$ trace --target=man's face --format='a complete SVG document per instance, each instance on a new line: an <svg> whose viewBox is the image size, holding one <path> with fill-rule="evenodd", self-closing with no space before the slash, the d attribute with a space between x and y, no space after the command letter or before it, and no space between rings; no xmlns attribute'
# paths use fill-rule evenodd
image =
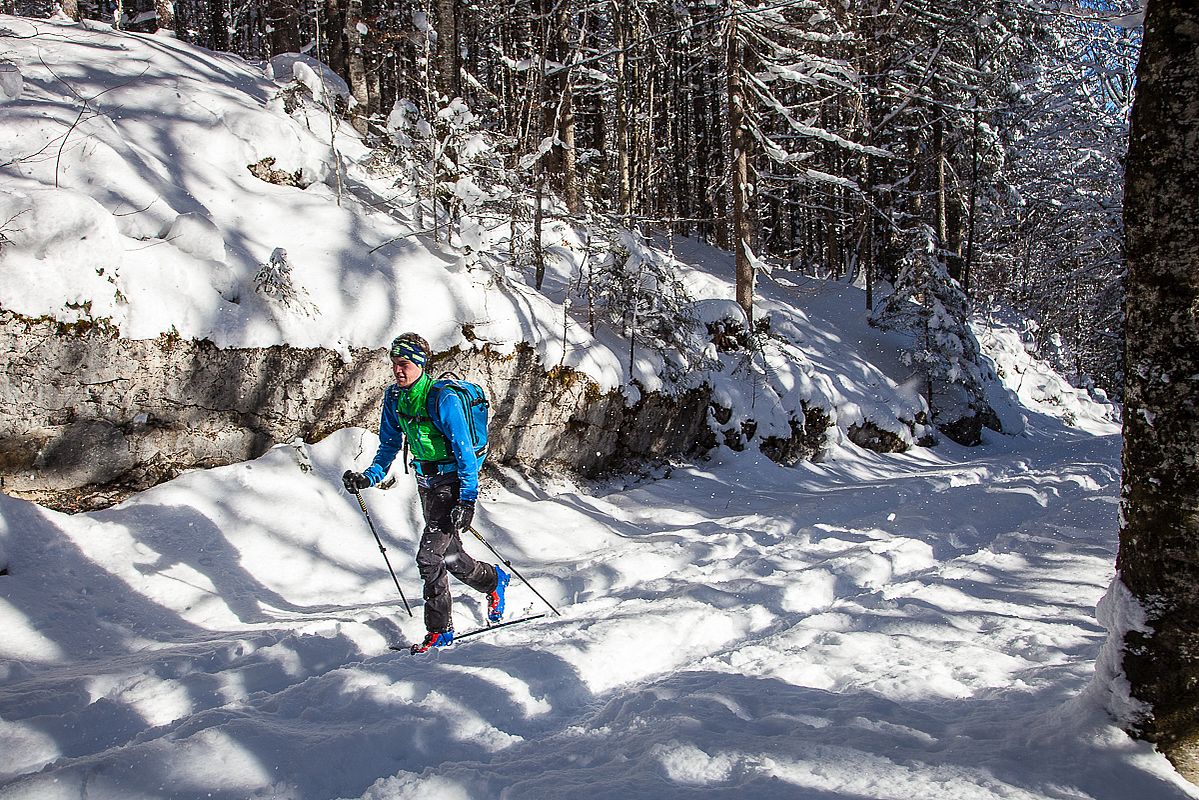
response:
<svg viewBox="0 0 1199 800"><path fill-rule="evenodd" d="M393 357L391 358L394 377L397 384L400 388L405 389L409 388L420 378L423 373L423 369L418 365L408 359L401 357Z"/></svg>

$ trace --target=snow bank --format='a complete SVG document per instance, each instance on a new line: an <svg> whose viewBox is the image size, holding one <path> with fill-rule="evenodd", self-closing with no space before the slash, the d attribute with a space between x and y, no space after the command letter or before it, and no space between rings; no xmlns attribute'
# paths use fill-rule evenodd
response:
<svg viewBox="0 0 1199 800"><path fill-rule="evenodd" d="M124 253L122 238L111 215L95 200L82 193L27 185L17 190L0 185L0 220L7 220L6 237L9 241L0 257L3 278L0 282L0 306L19 313L38 318L52 309L59 320L70 322L85 319L107 319L117 324L124 322L126 305L121 298L118 268Z"/></svg>
<svg viewBox="0 0 1199 800"><path fill-rule="evenodd" d="M1126 635L1131 632L1153 632L1147 625L1144 609L1117 575L1113 580L1097 607L1099 623L1107 630L1107 636L1097 658L1095 677L1091 688L1101 705L1123 728L1128 729L1147 716L1151 710L1150 706L1131 696L1131 687L1124 673L1122 665Z"/></svg>
<svg viewBox="0 0 1199 800"><path fill-rule="evenodd" d="M267 77L283 83L293 80L302 84L313 97L327 103L326 94L348 99L352 97L350 90L343 78L326 65L307 55L296 53L287 53L273 56L267 66L265 73Z"/></svg>
<svg viewBox="0 0 1199 800"><path fill-rule="evenodd" d="M1054 370L1052 366L1028 351L1019 332L1012 328L980 317L972 320L985 357L991 361L1002 385L989 384L987 399L1000 415L1006 430L1012 433L1023 433L1030 411L1054 417L1069 425L1097 435L1110 435L1120 432L1120 410L1099 391L1094 394L1071 385Z"/></svg>
<svg viewBox="0 0 1199 800"><path fill-rule="evenodd" d="M163 238L184 253L198 259L222 262L226 259L226 248L222 234L213 221L203 214L196 212L178 214Z"/></svg>
<svg viewBox="0 0 1199 800"><path fill-rule="evenodd" d="M5 236L13 242L0 252L0 305L19 313L71 321L89 317L107 319L128 338L152 338L168 331L227 347L283 345L335 348L378 347L403 330L421 330L437 350L489 344L501 351L531 342L544 364L569 366L589 373L607 390L626 384L631 374L648 386L658 383L661 361L642 357L630 366L617 355L627 349L614 337L595 339L583 324L564 317L562 304L516 281L500 281L460 239L452 249L432 241L408 210L379 211L380 199L398 196L390 178L371 174L357 164L368 153L349 125L330 125L325 93L348 97L348 88L327 68L304 54L279 56L263 69L231 55L204 51L167 38L114 31L108 28L4 17L0 24L19 35L5 41L4 102L0 110L0 162L13 162L0 187ZM288 252L296 291L310 300L301 309L256 294L253 278L279 249ZM479 248L494 245L495 225L467 224L468 242ZM566 226L547 226L546 237L572 238ZM282 93L297 82L306 90L287 102ZM460 195L477 202L476 186L461 184ZM81 115L76 96L93 98ZM475 339L464 339L462 326L473 326ZM560 247L563 264L575 256Z"/></svg>

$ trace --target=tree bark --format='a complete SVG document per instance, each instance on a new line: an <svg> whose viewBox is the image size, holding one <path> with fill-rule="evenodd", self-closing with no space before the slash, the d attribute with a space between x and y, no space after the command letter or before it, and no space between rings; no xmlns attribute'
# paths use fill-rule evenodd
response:
<svg viewBox="0 0 1199 800"><path fill-rule="evenodd" d="M325 20L321 30L327 42L327 48L324 54L320 53L333 71L344 78L348 78L349 68L346 56L346 42L344 32L345 22L343 16L343 7L340 0L325 0L324 7Z"/></svg>
<svg viewBox="0 0 1199 800"><path fill-rule="evenodd" d="M1128 269L1126 339L1127 374L1125 395L1122 514L1118 577L1145 609L1148 630L1126 633L1123 663L1133 697L1149 705L1149 714L1132 723L1132 734L1153 741L1187 779L1199 783L1199 225L1199 154L1194 143L1199 139L1199 8L1193 0L1149 0L1131 129L1124 201Z"/></svg>
<svg viewBox="0 0 1199 800"><path fill-rule="evenodd" d="M211 5L212 49L223 52L229 50L231 42L230 19L228 0L219 0Z"/></svg>
<svg viewBox="0 0 1199 800"><path fill-rule="evenodd" d="M623 2L616 0L613 4L613 23L616 40L615 73L615 95L618 200L620 215L625 225L629 224L632 213L632 188L629 127L628 120L631 114L627 95L628 83L627 73L628 69L626 52L629 39L627 25L628 16Z"/></svg>
<svg viewBox="0 0 1199 800"><path fill-rule="evenodd" d="M155 7L157 19L157 26L159 30L175 32L175 17L173 3L168 0L155 0ZM71 5L76 7L76 12L71 14L72 18L78 19L77 3L72 0ZM64 3L64 8L68 5Z"/></svg>
<svg viewBox="0 0 1199 800"><path fill-rule="evenodd" d="M728 121L732 153L730 163L731 236L735 259L736 302L741 306L752 329L753 317L754 271L750 246L748 152L749 140L746 129L744 88L742 82L742 45L738 33L736 16L728 19L727 66L727 93Z"/></svg>
<svg viewBox="0 0 1199 800"><path fill-rule="evenodd" d="M543 210L545 181L543 168L539 166L537 171L533 230L532 234L533 240L533 252L535 271L535 287L539 292L542 288L545 272L545 256L542 239L544 211Z"/></svg>
<svg viewBox="0 0 1199 800"><path fill-rule="evenodd" d="M436 54L437 73L436 78L437 89L447 100L451 100L461 94L459 75L459 30L458 9L456 0L436 0L436 29L437 33Z"/></svg>
<svg viewBox="0 0 1199 800"><path fill-rule="evenodd" d="M299 20L299 9L296 3L285 0L269 0L266 6L266 20L268 27L268 42L271 56L283 53L298 52L300 47ZM167 5L163 0L159 0L159 5Z"/></svg>
<svg viewBox="0 0 1199 800"><path fill-rule="evenodd" d="M561 42L562 51L570 66L562 73L562 95L558 137L561 141L562 155L562 180L565 203L570 214L577 214L582 209L578 176L576 141L576 125L574 87L577 71L574 67L585 31L578 30L579 40L577 44L571 41L572 25L569 3L562 3L561 17L558 32Z"/></svg>
<svg viewBox="0 0 1199 800"><path fill-rule="evenodd" d="M355 129L362 134L366 134L369 103L369 99L363 43L364 36L358 32L357 26L362 18L363 5L362 0L348 0L344 29L347 45L348 82L351 92L357 103L351 113L351 121Z"/></svg>

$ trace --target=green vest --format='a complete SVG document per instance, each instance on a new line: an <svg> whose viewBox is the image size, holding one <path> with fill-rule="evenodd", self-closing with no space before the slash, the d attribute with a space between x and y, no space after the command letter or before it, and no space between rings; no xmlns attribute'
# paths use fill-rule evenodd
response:
<svg viewBox="0 0 1199 800"><path fill-rule="evenodd" d="M413 458L419 461L443 461L452 459L446 438L434 425L427 409L428 395L434 380L425 372L410 388L397 390L396 408L399 424Z"/></svg>

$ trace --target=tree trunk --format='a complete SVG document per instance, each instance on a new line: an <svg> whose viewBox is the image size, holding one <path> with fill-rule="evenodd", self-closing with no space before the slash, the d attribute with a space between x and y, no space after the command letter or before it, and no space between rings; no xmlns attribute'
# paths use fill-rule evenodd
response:
<svg viewBox="0 0 1199 800"><path fill-rule="evenodd" d="M728 121L731 149L730 172L731 236L735 259L736 300L743 309L752 331L753 317L754 271L750 246L748 153L749 141L746 128L744 88L742 82L742 46L738 32L737 19L734 15L728 20L727 65L727 91Z"/></svg>
<svg viewBox="0 0 1199 800"><path fill-rule="evenodd" d="M369 94L367 86L366 65L363 44L363 36L356 28L362 18L363 4L362 0L348 0L344 29L347 45L348 82L352 94L357 103L351 113L351 121L355 129L361 134L366 134L369 103Z"/></svg>
<svg viewBox="0 0 1199 800"><path fill-rule="evenodd" d="M617 172L619 212L624 224L628 225L632 214L632 187L630 153L630 142L628 120L631 114L627 94L627 62L626 51L628 44L627 15L622 3L618 1L613 4L614 19L613 23L616 39L615 78Z"/></svg>
<svg viewBox="0 0 1199 800"><path fill-rule="evenodd" d="M1127 379L1125 394L1122 513L1118 576L1145 610L1147 630L1126 633L1123 663L1133 697L1148 705L1148 715L1132 723L1132 734L1153 741L1187 779L1199 783L1199 456L1199 241L1199 157L1194 144L1199 135L1199 9L1193 0L1149 0L1127 161L1124 213L1128 267L1126 339Z"/></svg>
<svg viewBox="0 0 1199 800"><path fill-rule="evenodd" d="M157 28L162 31L167 31L174 32L176 27L175 22L174 4L169 0L155 0L155 6L157 22ZM70 4L77 7L77 3L73 0ZM71 18L77 18L77 11ZM64 3L64 8L68 5Z"/></svg>
<svg viewBox="0 0 1199 800"><path fill-rule="evenodd" d="M271 56L283 53L298 52L300 47L299 18L299 9L296 3L283 0L269 0L266 6L266 20L268 27L268 42ZM168 5L164 0L158 0L159 5Z"/></svg>
<svg viewBox="0 0 1199 800"><path fill-rule="evenodd" d="M325 53L318 52L335 73L348 80L349 68L346 56L346 41L344 33L345 21L343 17L344 12L340 0L327 0L324 4L325 22L320 29L327 41L327 49ZM320 11L315 12L319 15Z"/></svg>
<svg viewBox="0 0 1199 800"><path fill-rule="evenodd" d="M367 95L369 100L367 112L368 116L375 117L381 113L382 108L384 65L382 55L377 47L376 43L373 39L364 42L364 49L366 54L367 72Z"/></svg>
<svg viewBox="0 0 1199 800"><path fill-rule="evenodd" d="M459 63L459 29L458 10L456 0L436 0L436 29L437 33L436 52L436 87L447 101L460 96Z"/></svg>
<svg viewBox="0 0 1199 800"><path fill-rule="evenodd" d="M564 196L568 212L576 215L581 209L578 175L576 140L576 127L573 94L573 69L566 73L564 83L559 137L562 143L562 175Z"/></svg>
<svg viewBox="0 0 1199 800"><path fill-rule="evenodd" d="M552 132L559 142L553 148L550 164L557 176L558 185L570 213L577 213L581 207L577 174L576 131L574 100L574 83L577 70L572 67L578 51L572 39L573 3L566 0L551 5L547 13L553 15L553 26L548 32L548 57L562 65L546 83L547 97L547 132Z"/></svg>
<svg viewBox="0 0 1199 800"><path fill-rule="evenodd" d="M936 229L939 248L947 254L946 259L951 277L961 282L960 265L948 254L951 250L948 213L948 198L949 190L947 176L947 164L948 158L945 142L945 119L943 113L938 113L933 126L933 151L935 160L936 198Z"/></svg>
<svg viewBox="0 0 1199 800"><path fill-rule="evenodd" d="M966 246L961 282L963 290L969 297L971 290L971 277L974 265L975 253L976 220L980 165L979 141L980 137L979 96L976 92L972 112L971 185L967 213L967 223Z"/></svg>
<svg viewBox="0 0 1199 800"><path fill-rule="evenodd" d="M534 221L532 234L533 242L533 252L535 271L535 287L539 292L542 288L545 272L545 257L542 240L543 222L544 215L543 210L545 181L543 168L538 167L535 198Z"/></svg>
<svg viewBox="0 0 1199 800"><path fill-rule="evenodd" d="M228 0L219 0L211 4L212 49L216 51L229 51L231 38Z"/></svg>

